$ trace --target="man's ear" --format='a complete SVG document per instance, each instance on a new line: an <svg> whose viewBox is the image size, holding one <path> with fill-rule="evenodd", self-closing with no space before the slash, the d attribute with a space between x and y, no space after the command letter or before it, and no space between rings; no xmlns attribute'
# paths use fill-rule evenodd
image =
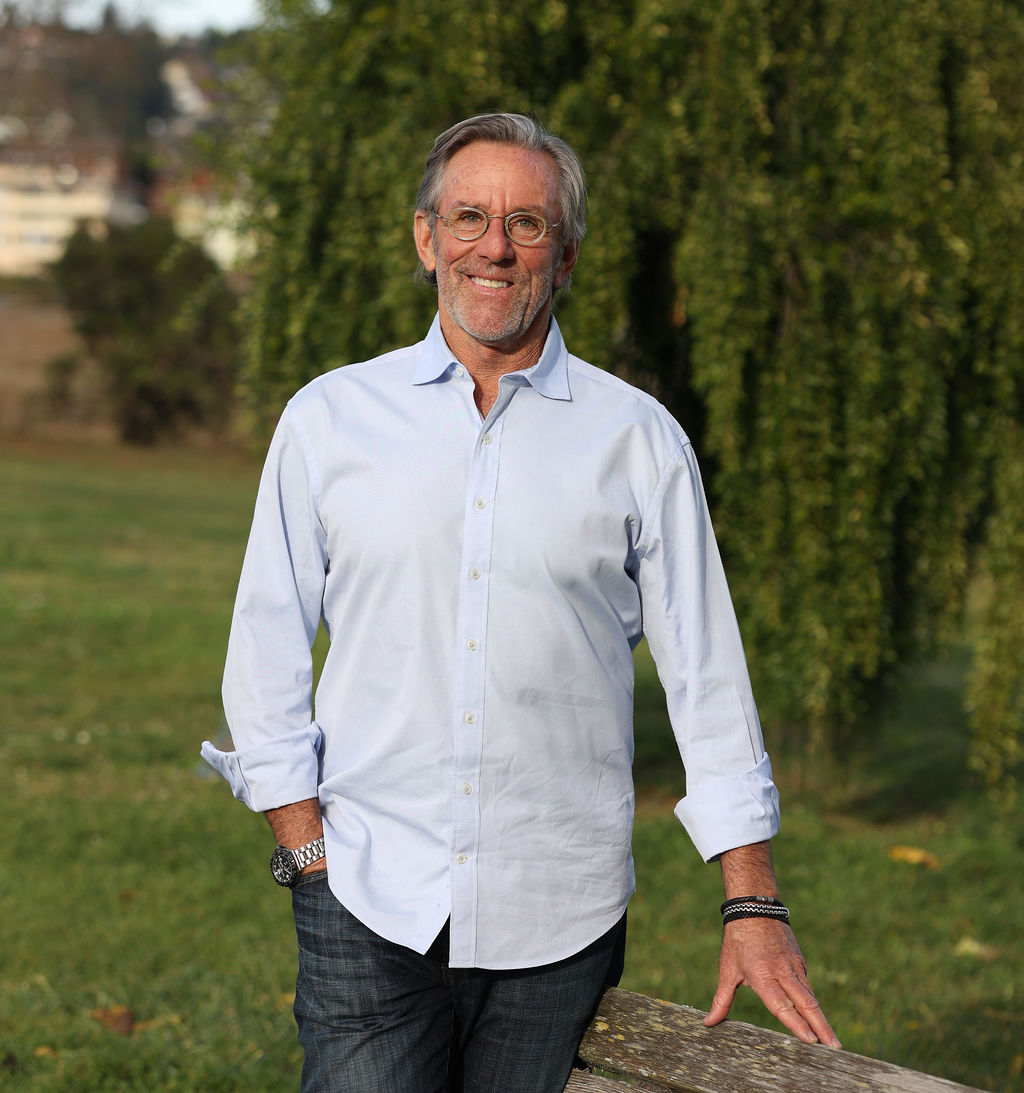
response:
<svg viewBox="0 0 1024 1093"><path fill-rule="evenodd" d="M569 277L577 261L579 250L579 241L567 243L563 249L560 261L554 272L553 284L555 288L560 287Z"/></svg>
<svg viewBox="0 0 1024 1093"><path fill-rule="evenodd" d="M436 257L434 252L433 231L428 213L417 210L414 219L414 238L418 255L427 272L433 272L436 267Z"/></svg>

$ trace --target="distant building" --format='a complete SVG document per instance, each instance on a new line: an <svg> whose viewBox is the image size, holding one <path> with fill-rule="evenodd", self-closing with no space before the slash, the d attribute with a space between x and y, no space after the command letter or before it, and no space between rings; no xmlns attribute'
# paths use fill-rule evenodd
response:
<svg viewBox="0 0 1024 1093"><path fill-rule="evenodd" d="M180 134L187 135L195 126L212 118L213 114L212 104L202 88L202 76L206 73L200 72L196 57L186 55L171 57L160 68L161 79L168 90L176 117L172 125Z"/></svg>
<svg viewBox="0 0 1024 1093"><path fill-rule="evenodd" d="M121 184L116 142L100 139L49 146L18 139L0 142L0 275L31 277L40 275L48 264L61 257L67 240L81 222L97 231L103 231L107 222L136 222L145 213Z"/></svg>
<svg viewBox="0 0 1024 1093"><path fill-rule="evenodd" d="M221 269L230 270L243 266L252 255L253 248L251 240L245 233L244 224L246 210L242 200L225 194L207 168L195 167L190 173L182 163L160 174L149 195L150 210L171 220L178 235L201 246Z"/></svg>
<svg viewBox="0 0 1024 1093"><path fill-rule="evenodd" d="M245 209L238 197L229 193L197 154L189 139L194 132L217 118L216 92L219 79L209 60L193 48L182 47L161 66L160 74L175 112L170 122L151 131L157 153L158 172L149 196L150 210L171 218L178 235L202 246L213 260L223 269L237 268L250 256L252 248L243 228Z"/></svg>

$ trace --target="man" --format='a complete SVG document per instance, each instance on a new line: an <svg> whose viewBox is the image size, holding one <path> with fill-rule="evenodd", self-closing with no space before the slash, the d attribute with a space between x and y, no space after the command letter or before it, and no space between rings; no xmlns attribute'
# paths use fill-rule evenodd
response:
<svg viewBox="0 0 1024 1093"><path fill-rule="evenodd" d="M720 859L727 900L719 985L706 1023L722 1021L739 984L751 985L797 1037L839 1046L813 995L777 889L767 844L778 828L777 798L749 687L742 649L691 448L681 428L655 400L568 354L551 312L554 294L568 284L584 231L585 191L581 167L569 147L521 115L488 115L463 121L436 139L418 195L413 234L424 273L438 287L439 313L423 342L319 377L290 400L275 434L262 479L230 636L223 696L236 752L203 751L252 810L265 811L276 837L275 876L291 887L300 948L295 1010L304 1051L303 1090L560 1091L600 992L617 974L632 873L632 650L645 633L659 668L686 770L688 793L675 810L705 859ZM332 639L310 720L311 646L321 616Z"/></svg>

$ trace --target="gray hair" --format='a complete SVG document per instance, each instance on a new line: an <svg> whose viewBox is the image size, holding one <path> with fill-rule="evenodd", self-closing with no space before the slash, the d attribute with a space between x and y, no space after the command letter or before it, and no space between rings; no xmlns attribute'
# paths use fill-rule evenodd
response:
<svg viewBox="0 0 1024 1093"><path fill-rule="evenodd" d="M560 229L564 245L577 244L583 239L586 229L586 182L581 162L571 147L563 140L545 129L533 119L524 115L509 113L494 113L475 116L458 123L438 136L427 159L423 176L416 198L416 210L427 214L433 228L448 163L459 150L474 142L487 142L546 153L554 161L559 177L558 193L561 210ZM429 283L436 284L436 275L420 266L420 276ZM569 287L567 280L561 289Z"/></svg>

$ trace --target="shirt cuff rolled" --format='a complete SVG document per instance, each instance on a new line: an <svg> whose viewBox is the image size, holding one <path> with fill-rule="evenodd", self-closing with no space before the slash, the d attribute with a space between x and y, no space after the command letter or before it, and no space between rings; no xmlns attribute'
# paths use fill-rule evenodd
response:
<svg viewBox="0 0 1024 1093"><path fill-rule="evenodd" d="M219 750L209 741L203 741L201 757L228 781L234 796L254 811L260 812L316 797L319 785L319 751L323 734L315 722L306 727L248 748L227 752Z"/></svg>
<svg viewBox="0 0 1024 1093"><path fill-rule="evenodd" d="M705 862L713 861L725 851L772 839L779 830L779 795L772 778L771 763L765 753L754 767L738 775L713 778L701 783L679 801L674 811Z"/></svg>

